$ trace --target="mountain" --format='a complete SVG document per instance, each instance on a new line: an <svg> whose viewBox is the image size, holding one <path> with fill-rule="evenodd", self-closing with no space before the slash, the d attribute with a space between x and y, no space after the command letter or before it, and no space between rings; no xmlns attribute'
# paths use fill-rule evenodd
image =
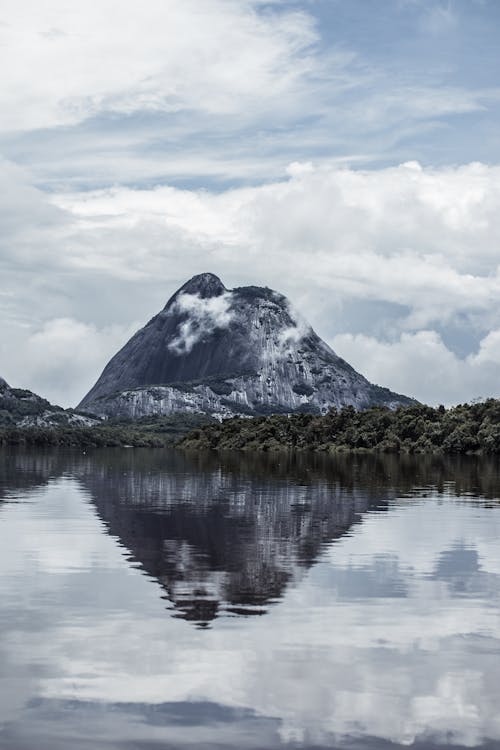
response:
<svg viewBox="0 0 500 750"><path fill-rule="evenodd" d="M76 413L72 410L65 410L61 407L53 405L45 399L26 389L13 388L0 376L0 427L48 427L77 426L91 426L99 422L94 418Z"/></svg>
<svg viewBox="0 0 500 750"><path fill-rule="evenodd" d="M110 361L95 385L78 407L102 416L136 418L155 413L163 414L180 411L209 413L221 417L243 414L251 415L296 412L325 413L332 407L350 405L362 409L378 403L391 407L415 402L410 399L370 383L332 350L297 313L285 296L268 288L249 286L228 290L216 275L206 273L193 277L174 294L161 312L149 321Z"/></svg>

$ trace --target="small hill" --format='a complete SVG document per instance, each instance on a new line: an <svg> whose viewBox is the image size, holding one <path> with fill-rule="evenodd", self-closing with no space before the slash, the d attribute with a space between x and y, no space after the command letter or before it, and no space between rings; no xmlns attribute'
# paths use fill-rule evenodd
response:
<svg viewBox="0 0 500 750"><path fill-rule="evenodd" d="M0 377L0 427L19 427L23 428L34 427L81 426L88 426L98 423L95 418L56 406L29 390L10 387L4 379Z"/></svg>

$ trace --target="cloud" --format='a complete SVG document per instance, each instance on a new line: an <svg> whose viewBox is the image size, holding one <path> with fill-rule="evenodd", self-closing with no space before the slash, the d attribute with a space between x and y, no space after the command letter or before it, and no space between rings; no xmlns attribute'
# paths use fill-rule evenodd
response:
<svg viewBox="0 0 500 750"><path fill-rule="evenodd" d="M327 341L343 348L339 353L374 380L432 402L462 400L497 392L491 369L496 345L495 331L500 330L500 213L500 167L475 164L437 169L410 162L396 167L374 170L355 170L328 164L293 165L287 178L256 187L236 188L216 192L163 186L150 189L115 188L47 195L31 184L27 173L7 164L4 183L11 206L0 217L0 267L4 284L0 310L17 338L4 335L3 352L8 364L0 370L10 383L22 383L42 392L49 382L7 351L11 341L27 351L33 344L33 335L49 321L66 317L98 331L129 331L132 321L144 321L162 307L171 293L202 267L220 275L228 287L249 283L267 285L287 295ZM442 372L450 367L455 381L445 385L431 364L437 351ZM209 310L205 318L200 307L202 328L223 319L224 310ZM415 334L416 353L409 358L413 368L407 379L396 375L407 372L403 362ZM474 359L461 360L449 346L451 333L463 343L457 348ZM88 350L86 372L102 362ZM197 332L185 330L182 340L187 347ZM98 340L109 343L109 357L115 352L106 333ZM60 371L66 360L60 352Z"/></svg>
<svg viewBox="0 0 500 750"><path fill-rule="evenodd" d="M179 296L169 312L173 314L188 314L188 318L180 323L177 336L172 340L168 347L174 354L181 355L189 353L195 344L210 336L217 329L227 328L234 316L231 306L232 293L224 293L215 297L203 298L196 294L184 294Z"/></svg>
<svg viewBox="0 0 500 750"><path fill-rule="evenodd" d="M170 181L214 183L267 181L281 175L288 162L307 162L319 157L372 164L417 157L440 162L499 155L493 131L500 100L500 88L488 71L494 68L498 53L467 38L450 39L438 30L448 28L457 14L445 3L433 3L415 13L401 10L399 0L389 0L382 10L359 2L333 4L330 24L325 24L315 3L248 0L147 0L141 5L125 0L117 13L115 0L94 0L63 10L56 0L38 3L33 0L5 0L0 28L0 64L8 73L0 94L0 150L13 160L31 167L39 184L65 189L70 185L93 187L119 183L150 185ZM374 28L372 42L357 37L349 23L352 11ZM495 23L489 10L474 13L474 21L484 26L475 33L481 42ZM377 34L385 19L391 30L382 55ZM467 17L456 28L467 28Z"/></svg>
<svg viewBox="0 0 500 750"><path fill-rule="evenodd" d="M279 289L283 283L283 268L294 287L306 284L346 297L381 300L411 308L405 324L412 329L451 318L461 311L498 312L500 285L498 246L500 239L500 217L496 208L500 199L500 168L475 163L458 168L424 169L414 161L392 168L371 171L336 168L326 165L299 170L295 164L290 178L254 188L236 189L215 193L166 187L149 190L114 189L54 196L54 203L76 216L75 254L67 262L116 274L156 275L162 258L182 247L188 256L202 248L210 253L216 266L233 272L236 265L245 278L258 263ZM127 262L117 263L114 247ZM98 256L88 250L89 245L100 248ZM148 250L136 252L147 241Z"/></svg>
<svg viewBox="0 0 500 750"><path fill-rule="evenodd" d="M297 344L307 335L312 331L311 326L299 310L288 300L288 312L291 319L291 325L282 329L279 334L278 339L278 345L280 349L292 351L293 345Z"/></svg>
<svg viewBox="0 0 500 750"><path fill-rule="evenodd" d="M4 327L0 349L2 357L2 373L13 386L35 390L52 402L64 406L74 406L94 383L107 362L110 355L121 347L138 327L135 323L122 326L110 326L102 328L69 318L53 318L38 326L34 323L29 327L20 329L12 325Z"/></svg>
<svg viewBox="0 0 500 750"><path fill-rule="evenodd" d="M381 341L366 335L342 334L334 337L333 345L337 353L363 372L372 381L406 394L411 395L424 402L436 405L440 403L447 405L471 400L475 398L500 397L500 384L498 376L498 367L500 363L500 330L494 330L481 340L478 350L465 357L459 357L446 346L440 336L433 330L424 330L414 333L404 333L395 342Z"/></svg>
<svg viewBox="0 0 500 750"><path fill-rule="evenodd" d="M0 262L12 260L17 266L24 264L28 269L31 264L41 260L50 262L51 254L55 249L55 243L67 226L73 223L67 212L51 203L46 194L34 186L29 172L0 157L0 191L2 195L0 206L0 226L1 230L0 249Z"/></svg>
<svg viewBox="0 0 500 750"><path fill-rule="evenodd" d="M31 0L7 1L1 10L9 22L0 27L3 68L9 70L8 83L2 87L0 105L5 115L2 119L3 130L28 130L75 124L100 113L131 114L138 111L175 113L184 110L230 115L245 109L257 111L280 99L284 109L292 105L289 96L314 69L315 61L308 51L318 38L310 15L277 7L275 12L259 13L259 2L224 0L147 0L139 6L128 0L118 7L113 0L94 0L62 10L59 3L52 0L41 4Z"/></svg>

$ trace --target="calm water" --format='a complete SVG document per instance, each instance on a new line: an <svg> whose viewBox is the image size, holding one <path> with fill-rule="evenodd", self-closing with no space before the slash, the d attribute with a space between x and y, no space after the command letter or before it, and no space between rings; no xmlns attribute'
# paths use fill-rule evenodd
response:
<svg viewBox="0 0 500 750"><path fill-rule="evenodd" d="M500 747L500 463L476 459L456 461L362 457L341 459L191 456L163 451L114 450L91 453L0 452L0 750L157 750L165 748L370 748Z"/></svg>

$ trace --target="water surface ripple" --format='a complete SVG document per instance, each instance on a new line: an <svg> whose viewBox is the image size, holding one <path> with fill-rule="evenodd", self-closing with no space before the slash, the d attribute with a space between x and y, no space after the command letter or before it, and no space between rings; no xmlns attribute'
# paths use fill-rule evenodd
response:
<svg viewBox="0 0 500 750"><path fill-rule="evenodd" d="M309 748L500 748L500 463L480 458L268 456L217 455L116 449L91 452L0 451L0 749L5 750L150 750L162 748L242 749Z"/></svg>

